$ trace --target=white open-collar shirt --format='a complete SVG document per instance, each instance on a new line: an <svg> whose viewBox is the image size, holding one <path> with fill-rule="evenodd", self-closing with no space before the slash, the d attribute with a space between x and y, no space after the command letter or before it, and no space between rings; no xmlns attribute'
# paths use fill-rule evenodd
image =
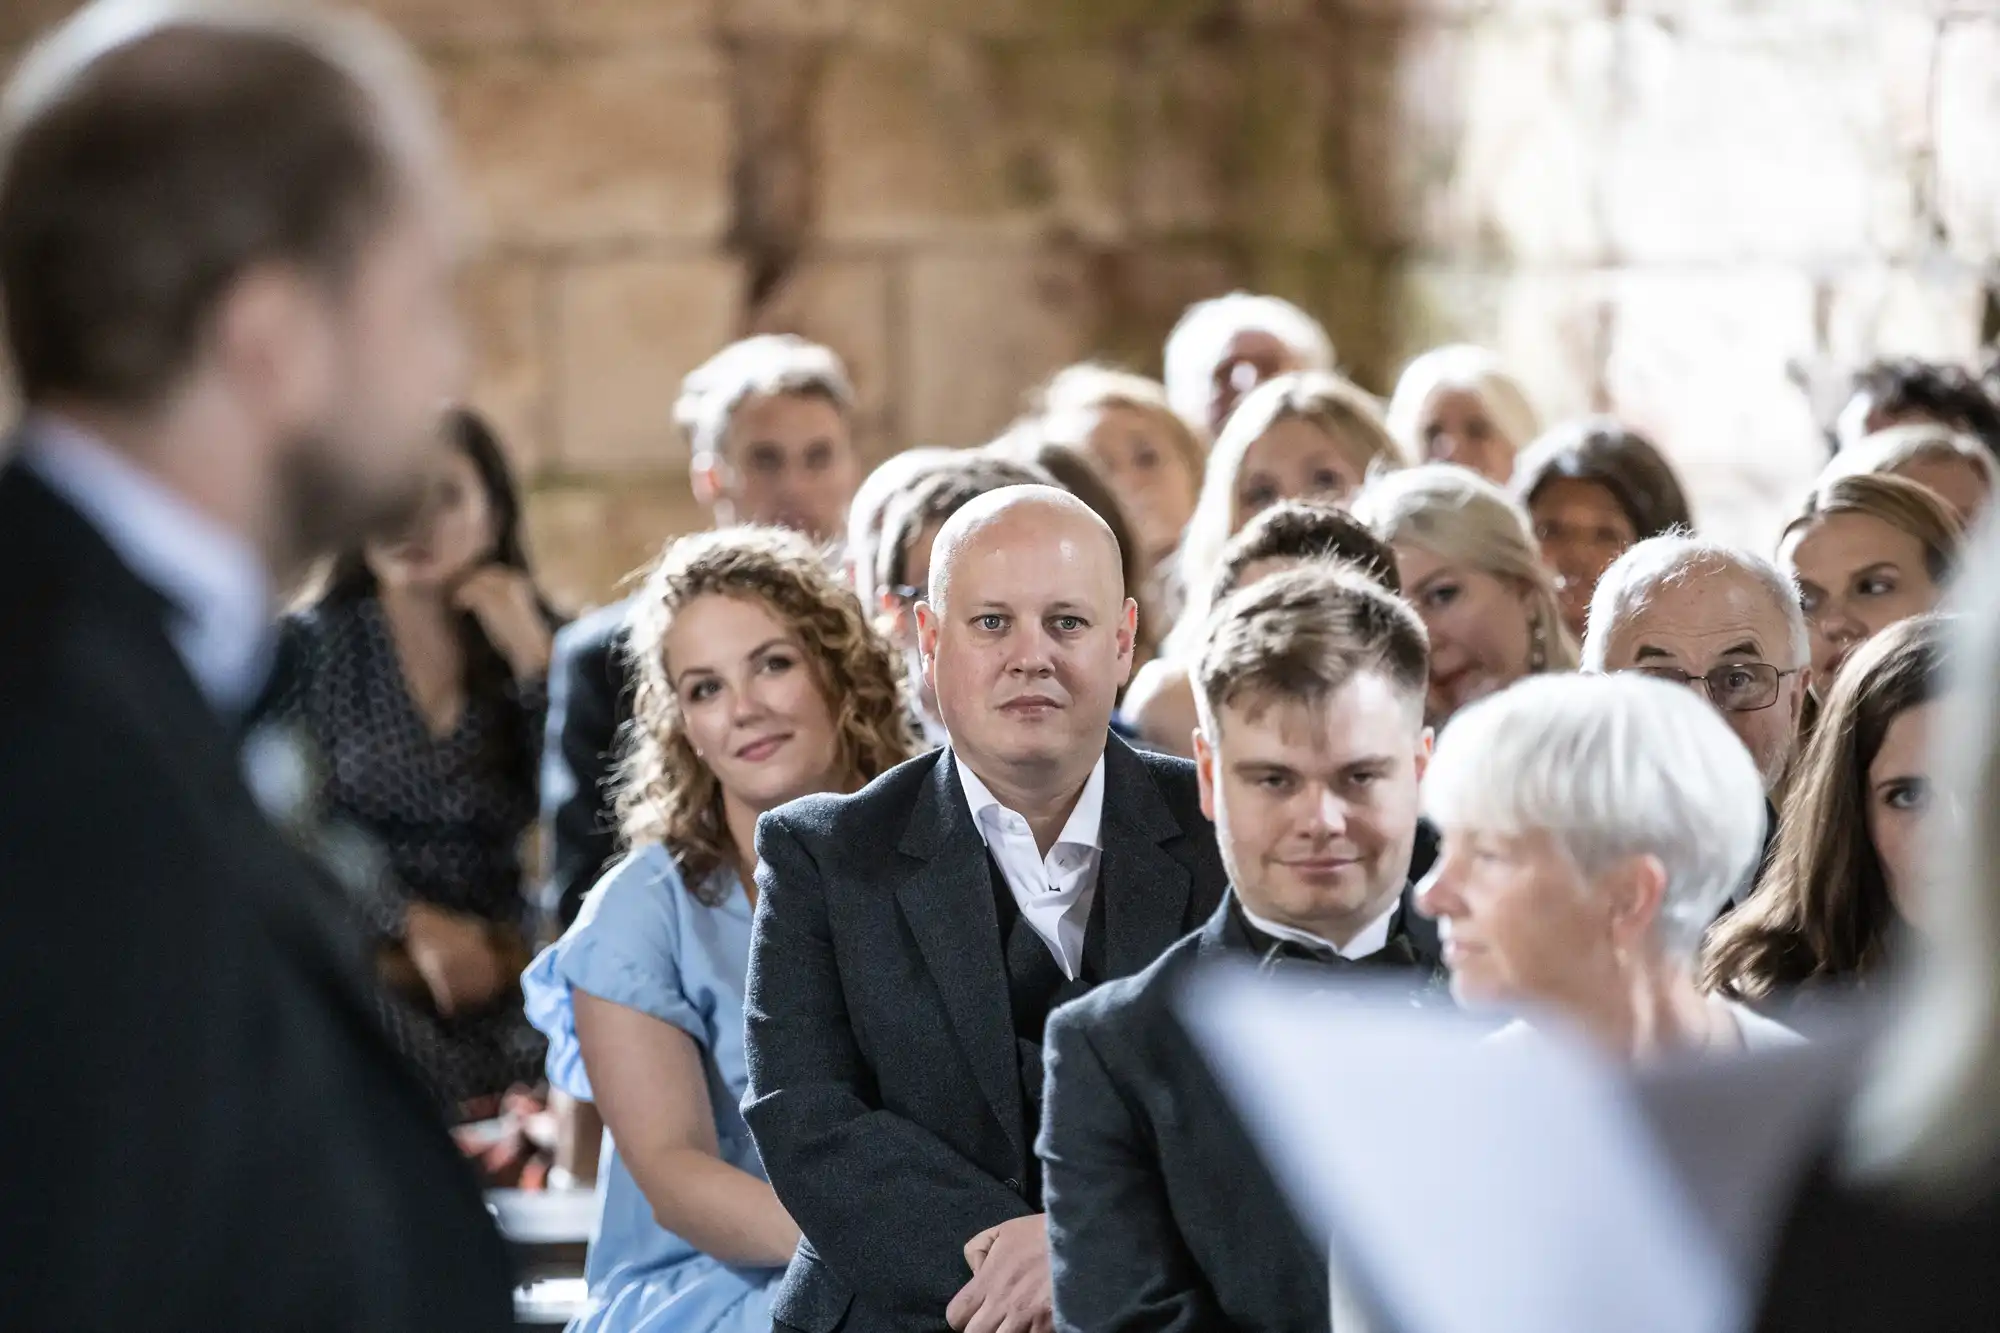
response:
<svg viewBox="0 0 2000 1333"><path fill-rule="evenodd" d="M1067 978L1075 980L1081 971L1085 935L1102 857L1102 819L1105 785L1105 759L1100 755L1062 831L1044 858L1026 818L1005 806L955 753L953 759L976 827L1027 922L1048 947Z"/></svg>

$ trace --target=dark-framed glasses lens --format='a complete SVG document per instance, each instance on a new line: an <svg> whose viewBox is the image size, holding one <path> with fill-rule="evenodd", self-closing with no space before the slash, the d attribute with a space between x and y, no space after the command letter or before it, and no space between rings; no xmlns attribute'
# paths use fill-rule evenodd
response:
<svg viewBox="0 0 2000 1333"><path fill-rule="evenodd" d="M1776 700L1780 675L1775 667L1762 663L1735 663L1718 666L1705 675L1709 696L1716 707L1728 711L1755 711L1771 706Z"/></svg>

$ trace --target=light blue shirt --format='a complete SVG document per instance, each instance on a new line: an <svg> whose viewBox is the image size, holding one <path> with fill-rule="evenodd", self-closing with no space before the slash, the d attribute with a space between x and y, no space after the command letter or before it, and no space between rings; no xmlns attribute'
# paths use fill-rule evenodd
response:
<svg viewBox="0 0 2000 1333"><path fill-rule="evenodd" d="M233 718L250 708L266 680L274 636L271 579L250 543L218 524L119 452L59 417L38 412L27 419L21 437L20 463L83 516L136 576L173 602L178 612L168 627L170 638L200 689L219 713Z"/></svg>
<svg viewBox="0 0 2000 1333"><path fill-rule="evenodd" d="M547 1068L552 1084L581 1099L593 1097L573 1025L575 990L644 1013L688 1033L700 1049L721 1160L760 1179L767 1178L739 1106L747 1087L743 1010L752 925L750 903L734 870L719 871L705 886L720 903L709 907L685 887L671 855L654 844L629 854L590 891L573 926L533 962L522 977L529 1020L549 1037ZM737 1268L713 1258L661 1227L609 1135L599 1170L601 1211L586 1265L592 1307L570 1333L702 1333L707 1330L766 1333L771 1327L770 1300L783 1268Z"/></svg>

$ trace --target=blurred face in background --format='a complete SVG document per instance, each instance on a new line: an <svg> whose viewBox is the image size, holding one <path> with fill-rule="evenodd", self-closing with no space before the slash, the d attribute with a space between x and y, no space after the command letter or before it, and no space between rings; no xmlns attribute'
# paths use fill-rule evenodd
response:
<svg viewBox="0 0 2000 1333"><path fill-rule="evenodd" d="M1896 475L1926 487L1945 501L1970 531L1985 511L1991 497L1984 474L1970 461L1940 457L1916 457L1895 468Z"/></svg>
<svg viewBox="0 0 2000 1333"><path fill-rule="evenodd" d="M777 526L799 531L819 542L830 542L845 535L848 509L861 474L847 417L833 401L818 394L774 394L747 398L731 416L723 449L727 463L697 476L697 494L715 509L718 523L741 523Z"/></svg>
<svg viewBox="0 0 2000 1333"><path fill-rule="evenodd" d="M1941 707L1935 700L1905 710L1891 722L1866 773L1865 805L1870 841L1878 857L1891 898L1900 916L1911 923L1921 920L1924 861L1929 849L1940 844L1930 754Z"/></svg>
<svg viewBox="0 0 2000 1333"><path fill-rule="evenodd" d="M1345 508L1367 477L1360 451L1315 423L1295 416L1281 419L1247 448L1237 474L1233 534L1264 509L1284 500L1317 498Z"/></svg>
<svg viewBox="0 0 2000 1333"><path fill-rule="evenodd" d="M1565 621L1575 636L1583 636L1591 597L1605 569L1638 539L1634 525L1611 491L1601 484L1576 478L1554 477L1537 488L1528 506L1543 559L1555 575Z"/></svg>
<svg viewBox="0 0 2000 1333"><path fill-rule="evenodd" d="M440 440L422 504L413 520L393 538L365 546L365 560L383 588L445 592L491 559L498 538L492 501L474 464L464 451Z"/></svg>
<svg viewBox="0 0 2000 1333"><path fill-rule="evenodd" d="M1151 566L1169 557L1176 548L1195 508L1200 482L1173 438L1174 425L1161 420L1158 413L1123 404L1111 404L1101 408L1085 442L1089 456L1103 472L1120 501Z"/></svg>
<svg viewBox="0 0 2000 1333"><path fill-rule="evenodd" d="M1430 749L1416 700L1403 696L1386 676L1371 671L1355 677L1318 706L1289 699L1251 699L1217 709L1215 733L1197 731L1196 758L1203 810L1215 821L1220 852L1234 892L1254 914L1342 946L1394 905L1407 882L1418 815L1418 788Z"/></svg>
<svg viewBox="0 0 2000 1333"><path fill-rule="evenodd" d="M664 640L679 719L692 746L731 800L748 810L763 811L799 796L836 787L839 749L834 715L795 632L765 602L748 596L709 594L694 599L675 615Z"/></svg>
<svg viewBox="0 0 2000 1333"><path fill-rule="evenodd" d="M1296 352L1276 336L1266 331L1253 329L1240 332L1228 343L1212 374L1209 426L1211 438L1218 437L1231 414L1244 396L1259 385L1278 376L1302 368Z"/></svg>
<svg viewBox="0 0 2000 1333"><path fill-rule="evenodd" d="M1811 633L1814 676L1823 691L1830 690L1839 669L1856 647L1891 624L1935 609L1942 591L1930 575L1924 545L1918 538L1871 514L1844 512L1825 515L1795 530L1781 546L1780 560L1796 577Z"/></svg>
<svg viewBox="0 0 2000 1333"><path fill-rule="evenodd" d="M1531 672L1533 639L1527 590L1511 581L1466 564L1450 562L1414 542L1393 545L1405 597L1417 611L1430 636L1431 680L1425 715L1431 727L1441 726L1457 709L1502 689Z"/></svg>
<svg viewBox="0 0 2000 1333"><path fill-rule="evenodd" d="M1471 469L1503 487L1511 477L1517 445L1502 432L1480 397L1469 389L1441 388L1425 403L1418 428L1429 461L1451 463Z"/></svg>

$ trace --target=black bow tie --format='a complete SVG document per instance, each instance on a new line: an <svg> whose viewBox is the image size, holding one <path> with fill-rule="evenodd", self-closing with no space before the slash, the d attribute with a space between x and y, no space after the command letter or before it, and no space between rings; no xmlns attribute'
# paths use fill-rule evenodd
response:
<svg viewBox="0 0 2000 1333"><path fill-rule="evenodd" d="M1378 966L1409 967L1417 961L1415 950L1406 934L1399 930L1393 932L1381 950L1360 958L1347 958L1329 945L1265 936L1260 951L1260 970L1268 971L1289 966L1311 965L1323 968L1373 967Z"/></svg>

